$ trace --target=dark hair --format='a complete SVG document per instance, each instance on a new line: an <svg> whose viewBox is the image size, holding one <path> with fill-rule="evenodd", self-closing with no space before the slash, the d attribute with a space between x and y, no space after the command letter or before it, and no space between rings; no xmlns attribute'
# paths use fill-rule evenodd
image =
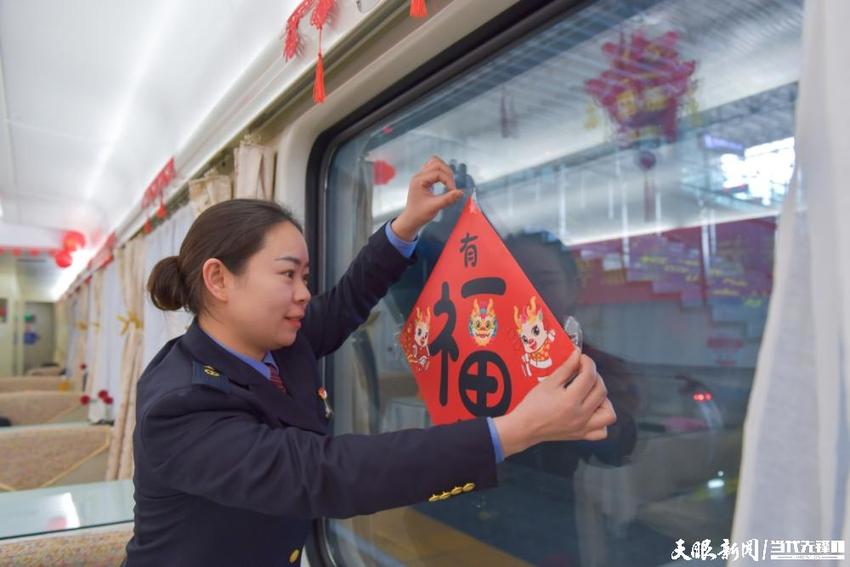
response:
<svg viewBox="0 0 850 567"><path fill-rule="evenodd" d="M212 206L201 213L191 226L182 243L178 256L170 256L159 261L152 270L147 283L147 289L155 306L163 310L178 310L184 308L196 314L203 310L204 302L203 265L209 258L218 258L233 274L240 274L249 258L262 247L267 232L273 227L283 222L290 222L303 233L302 227L289 210L274 202L255 199L233 199Z"/></svg>

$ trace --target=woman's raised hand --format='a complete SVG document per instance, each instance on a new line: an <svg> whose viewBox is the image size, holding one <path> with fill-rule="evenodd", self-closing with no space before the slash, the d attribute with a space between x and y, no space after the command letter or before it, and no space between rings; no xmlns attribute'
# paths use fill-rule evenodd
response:
<svg viewBox="0 0 850 567"><path fill-rule="evenodd" d="M607 390L593 360L577 351L551 375L534 387L513 411L494 420L502 444L505 457L546 441L573 441L578 440L597 441L607 438L607 427L615 423L616 415L607 394Z"/></svg>
<svg viewBox="0 0 850 567"><path fill-rule="evenodd" d="M408 191L406 205L404 209L394 221L391 228L396 235L405 240L412 241L418 232L422 228L435 217L440 210L457 202L463 197L464 193L455 186L454 175L450 167L443 160L436 156L432 157L411 180ZM435 195L431 188L437 183L443 183L447 188L446 192Z"/></svg>

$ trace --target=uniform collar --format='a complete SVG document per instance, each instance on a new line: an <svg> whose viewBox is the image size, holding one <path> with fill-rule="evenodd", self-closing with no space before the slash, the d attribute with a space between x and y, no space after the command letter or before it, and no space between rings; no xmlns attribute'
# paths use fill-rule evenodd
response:
<svg viewBox="0 0 850 567"><path fill-rule="evenodd" d="M218 343L203 331L195 318L181 340L182 344L193 358L203 364L211 366L222 374L231 382L240 385L249 392L249 396L264 407L267 412L275 416L285 423L320 433L326 433L326 427L319 419L316 398L317 394L309 385L301 383L294 375L291 380L283 371L283 378L289 394L284 394L275 388L259 369L228 349ZM278 368L285 368L281 364L282 350L270 353Z"/></svg>
<svg viewBox="0 0 850 567"><path fill-rule="evenodd" d="M265 378L270 379L271 374L268 365L273 365L278 372L280 370L270 351L266 352L262 361L259 361L229 348L204 331L198 326L199 329L220 347L229 353L253 368Z"/></svg>

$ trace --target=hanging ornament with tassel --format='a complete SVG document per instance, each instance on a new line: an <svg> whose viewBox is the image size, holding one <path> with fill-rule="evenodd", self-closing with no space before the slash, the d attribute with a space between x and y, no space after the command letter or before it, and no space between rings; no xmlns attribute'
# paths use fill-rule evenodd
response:
<svg viewBox="0 0 850 567"><path fill-rule="evenodd" d="M314 85L313 98L316 103L323 103L325 99L324 70L322 46L322 31L330 16L335 4L335 0L318 0L318 3L311 17L311 23L318 31L318 54L316 66L316 73Z"/></svg>

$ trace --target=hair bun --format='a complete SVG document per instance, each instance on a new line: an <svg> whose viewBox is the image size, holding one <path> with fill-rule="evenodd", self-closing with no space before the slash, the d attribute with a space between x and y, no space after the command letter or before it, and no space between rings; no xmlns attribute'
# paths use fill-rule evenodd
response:
<svg viewBox="0 0 850 567"><path fill-rule="evenodd" d="M177 256L169 256L159 261L153 269L148 279L147 288L153 304L161 310L172 311L180 310L188 305L189 291L180 270Z"/></svg>

